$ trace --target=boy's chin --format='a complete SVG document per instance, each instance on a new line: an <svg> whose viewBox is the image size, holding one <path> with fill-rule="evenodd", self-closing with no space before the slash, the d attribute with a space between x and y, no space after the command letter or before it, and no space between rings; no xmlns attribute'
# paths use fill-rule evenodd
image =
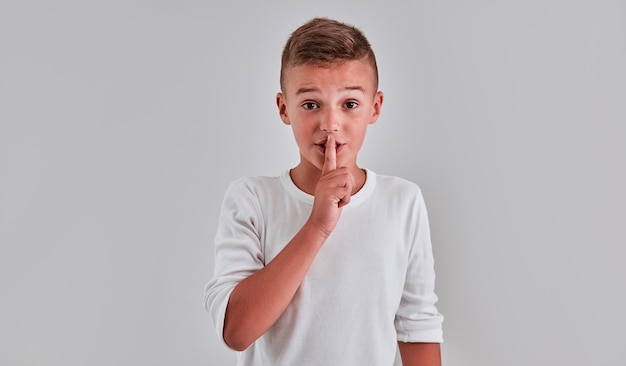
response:
<svg viewBox="0 0 626 366"><path fill-rule="evenodd" d="M304 160L300 162L299 166L302 168L308 169L312 169L322 171L323 169L324 162L323 157L322 159L313 161L309 160Z"/></svg>

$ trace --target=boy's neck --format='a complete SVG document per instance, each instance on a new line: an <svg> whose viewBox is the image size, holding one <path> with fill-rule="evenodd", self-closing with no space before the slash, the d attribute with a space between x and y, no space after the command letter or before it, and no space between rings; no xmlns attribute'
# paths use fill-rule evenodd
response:
<svg viewBox="0 0 626 366"><path fill-rule="evenodd" d="M292 182L295 184L297 188L306 193L314 196L315 194L316 186L321 176L321 170L312 170L304 169L303 165L299 165L289 171ZM356 166L351 170L355 181L355 185L351 194L352 195L356 194L363 186L366 180L366 171Z"/></svg>

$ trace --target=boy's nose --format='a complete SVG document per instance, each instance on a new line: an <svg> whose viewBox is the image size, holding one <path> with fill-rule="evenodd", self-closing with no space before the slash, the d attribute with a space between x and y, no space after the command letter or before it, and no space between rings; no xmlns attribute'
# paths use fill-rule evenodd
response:
<svg viewBox="0 0 626 366"><path fill-rule="evenodd" d="M320 129L325 132L338 131L340 127L341 122L339 112L329 109L324 113L322 114L320 124Z"/></svg>

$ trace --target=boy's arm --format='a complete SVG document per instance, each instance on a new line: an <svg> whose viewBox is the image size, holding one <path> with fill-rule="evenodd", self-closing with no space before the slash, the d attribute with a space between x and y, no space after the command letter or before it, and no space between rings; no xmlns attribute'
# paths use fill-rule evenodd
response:
<svg viewBox="0 0 626 366"><path fill-rule="evenodd" d="M223 333L224 340L228 346L237 351L243 351L274 324L287 307L325 240L323 234L310 225L306 224L274 259L264 267L240 282L231 293L226 310Z"/></svg>
<svg viewBox="0 0 626 366"><path fill-rule="evenodd" d="M411 219L417 225L413 230L412 244L413 248L409 255L409 260L401 303L396 314L395 324L398 334L398 342L401 358L404 366L441 366L440 342L443 342L441 325L444 318L438 311L435 305L438 299L434 291L435 281L434 262L428 217L422 194L419 192Z"/></svg>
<svg viewBox="0 0 626 366"><path fill-rule="evenodd" d="M315 199L311 215L308 221L276 257L262 268L237 284L230 296L226 310L223 333L224 341L232 348L239 351L244 350L271 327L278 319L288 306L309 269L319 250L335 227L341 211L341 207L349 202L352 189L354 185L354 179L347 169L336 169L336 156L334 139L331 137L327 145L322 175L316 187Z"/></svg>
<svg viewBox="0 0 626 366"><path fill-rule="evenodd" d="M441 366L440 343L414 343L398 342L403 366Z"/></svg>

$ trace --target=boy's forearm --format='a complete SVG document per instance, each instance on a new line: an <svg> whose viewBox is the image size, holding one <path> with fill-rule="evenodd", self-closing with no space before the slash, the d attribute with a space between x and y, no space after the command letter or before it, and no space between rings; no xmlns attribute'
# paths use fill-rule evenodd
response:
<svg viewBox="0 0 626 366"><path fill-rule="evenodd" d="M232 348L240 351L245 349L268 330L282 314L291 301L327 236L307 223L303 227L276 257L262 269L251 275L239 283L232 292L227 307L223 334L225 342Z"/></svg>
<svg viewBox="0 0 626 366"><path fill-rule="evenodd" d="M441 362L440 343L412 343L398 342L403 366L441 366Z"/></svg>

